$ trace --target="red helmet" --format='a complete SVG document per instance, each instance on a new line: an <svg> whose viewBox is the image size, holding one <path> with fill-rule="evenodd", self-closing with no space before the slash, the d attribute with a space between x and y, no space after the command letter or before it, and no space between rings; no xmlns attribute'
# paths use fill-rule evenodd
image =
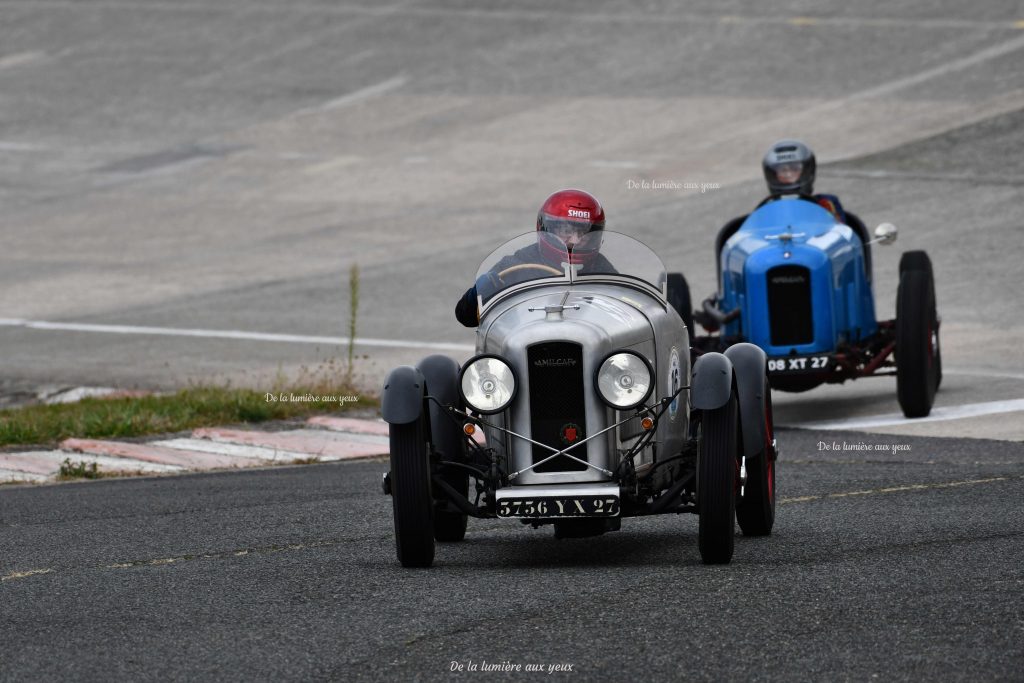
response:
<svg viewBox="0 0 1024 683"><path fill-rule="evenodd" d="M599 241L586 254L572 250L583 236L591 232L604 230L605 220L604 211L599 201L589 193L576 189L564 189L554 193L545 200L538 213L536 230L540 232L546 232L559 238L569 250L571 263L587 263L594 257ZM547 252L556 252L545 240L539 240L541 249ZM557 253L548 253L554 259L564 253L557 249Z"/></svg>

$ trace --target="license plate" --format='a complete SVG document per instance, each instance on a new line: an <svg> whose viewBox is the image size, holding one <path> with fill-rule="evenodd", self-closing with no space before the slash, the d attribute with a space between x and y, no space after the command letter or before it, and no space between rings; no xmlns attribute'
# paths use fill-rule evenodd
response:
<svg viewBox="0 0 1024 683"><path fill-rule="evenodd" d="M831 357L827 355L809 355L805 356L788 356L768 359L768 372L781 374L800 373L816 373L828 371L832 364Z"/></svg>
<svg viewBox="0 0 1024 683"><path fill-rule="evenodd" d="M549 518L556 517L613 517L619 515L619 497L612 495L590 496L577 496L524 498L508 498L497 501L497 517Z"/></svg>

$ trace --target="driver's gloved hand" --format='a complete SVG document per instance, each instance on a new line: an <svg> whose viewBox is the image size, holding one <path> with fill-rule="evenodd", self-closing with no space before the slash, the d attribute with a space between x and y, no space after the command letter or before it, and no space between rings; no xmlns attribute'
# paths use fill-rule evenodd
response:
<svg viewBox="0 0 1024 683"><path fill-rule="evenodd" d="M479 315L477 305L477 287L473 286L467 290L463 296L458 302L455 309L455 314L458 322L467 327L476 327L479 323Z"/></svg>
<svg viewBox="0 0 1024 683"><path fill-rule="evenodd" d="M477 305L477 296L481 296L485 301L495 294L502 288L502 284L496 273L488 272L481 275L474 286L467 290L456 306L456 318L463 325L469 327L476 327L479 323L479 313Z"/></svg>

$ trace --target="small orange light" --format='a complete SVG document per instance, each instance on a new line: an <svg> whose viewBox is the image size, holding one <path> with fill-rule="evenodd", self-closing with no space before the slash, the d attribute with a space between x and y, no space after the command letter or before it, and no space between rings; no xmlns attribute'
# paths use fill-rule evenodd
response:
<svg viewBox="0 0 1024 683"><path fill-rule="evenodd" d="M466 435L470 436L474 435L476 431L476 426L473 424L468 422L463 425L463 430Z"/></svg>
<svg viewBox="0 0 1024 683"><path fill-rule="evenodd" d="M654 425L654 420L649 417L644 417L641 421L641 427L646 431L652 429Z"/></svg>

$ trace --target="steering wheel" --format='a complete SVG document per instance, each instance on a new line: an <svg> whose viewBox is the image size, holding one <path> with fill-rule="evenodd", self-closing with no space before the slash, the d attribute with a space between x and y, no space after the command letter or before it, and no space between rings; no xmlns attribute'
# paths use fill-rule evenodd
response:
<svg viewBox="0 0 1024 683"><path fill-rule="evenodd" d="M533 263L525 263L511 266L497 273L498 280L504 280L505 275L522 270L537 270L542 271L559 276L564 275L563 271L545 264Z"/></svg>

